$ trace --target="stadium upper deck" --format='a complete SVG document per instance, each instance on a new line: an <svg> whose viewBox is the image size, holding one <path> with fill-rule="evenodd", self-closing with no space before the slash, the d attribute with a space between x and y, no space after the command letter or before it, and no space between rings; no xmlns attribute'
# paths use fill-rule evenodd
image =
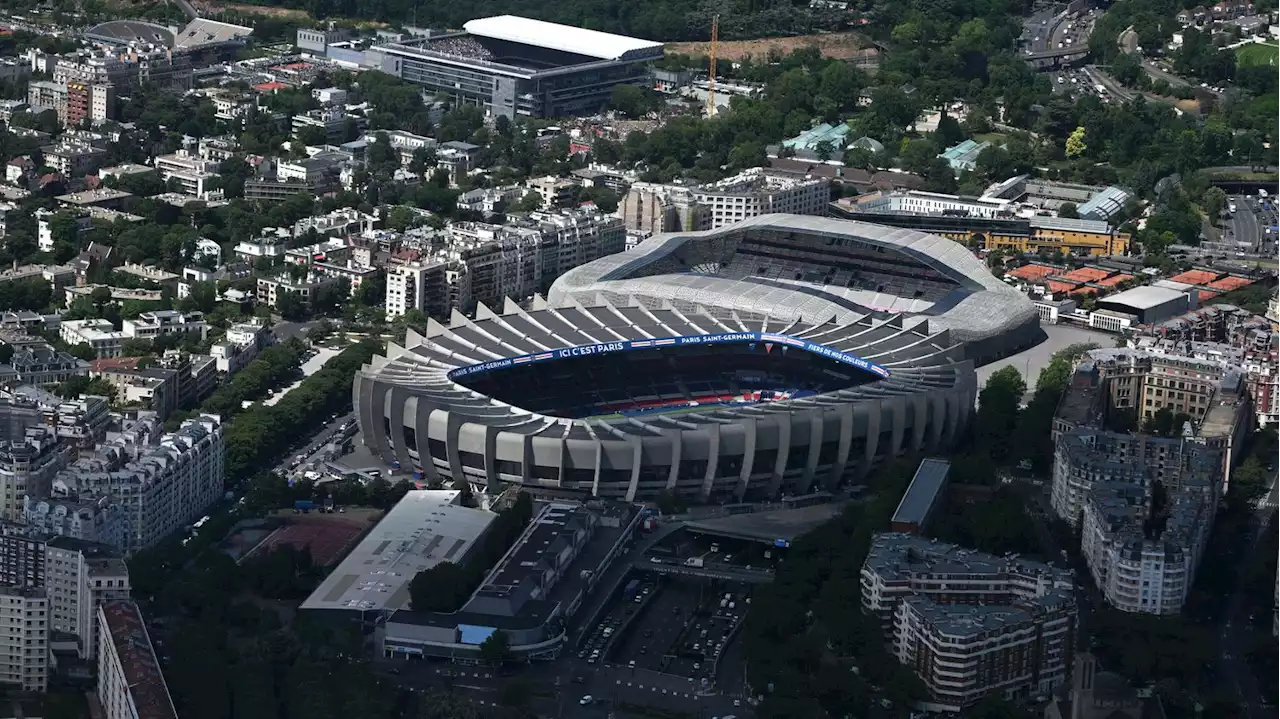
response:
<svg viewBox="0 0 1280 719"><path fill-rule="evenodd" d="M507 15L468 21L462 33L383 46L384 70L453 98L459 103L478 105L492 115L545 117L584 114L596 111L606 104L615 85L641 83L649 76L645 63L662 58L664 46L660 43Z"/></svg>

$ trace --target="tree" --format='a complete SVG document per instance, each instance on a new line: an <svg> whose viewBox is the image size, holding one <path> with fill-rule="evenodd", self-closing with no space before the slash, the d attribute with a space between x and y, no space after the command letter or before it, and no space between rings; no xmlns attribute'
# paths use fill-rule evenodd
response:
<svg viewBox="0 0 1280 719"><path fill-rule="evenodd" d="M1205 193L1203 197L1202 206L1211 223L1216 223L1222 214L1228 203L1228 197L1225 191L1218 187L1210 187Z"/></svg>
<svg viewBox="0 0 1280 719"><path fill-rule="evenodd" d="M470 595L474 587L472 572L457 564L446 561L420 572L411 580L409 588L411 609L417 612L453 612L458 610Z"/></svg>
<svg viewBox="0 0 1280 719"><path fill-rule="evenodd" d="M1079 214L1077 204L1070 202L1065 202L1058 208L1058 213L1059 217L1071 219L1079 219Z"/></svg>
<svg viewBox="0 0 1280 719"><path fill-rule="evenodd" d="M537 192L527 192L524 196L515 206L513 210L517 212L532 212L542 209L543 203L542 197Z"/></svg>
<svg viewBox="0 0 1280 719"><path fill-rule="evenodd" d="M492 665L502 665L511 659L510 638L506 631L496 630L480 644L480 655L484 661Z"/></svg>
<svg viewBox="0 0 1280 719"><path fill-rule="evenodd" d="M820 161L825 162L830 159L835 149L832 142L829 140L822 140L815 145L815 153Z"/></svg>
<svg viewBox="0 0 1280 719"><path fill-rule="evenodd" d="M1012 458L1012 435L1018 424L1019 407L1026 392L1027 386L1020 373L1010 364L991 374L979 395L977 421L978 444L987 451L995 462L1000 463Z"/></svg>
<svg viewBox="0 0 1280 719"><path fill-rule="evenodd" d="M610 98L610 106L614 109L630 118L640 118L647 112L650 102L644 90L637 86L628 84L620 84L613 88Z"/></svg>
<svg viewBox="0 0 1280 719"><path fill-rule="evenodd" d="M418 215L409 207L402 205L398 205L391 208L387 217L387 224L389 228L401 232L412 227Z"/></svg>
<svg viewBox="0 0 1280 719"><path fill-rule="evenodd" d="M1086 131L1083 126L1077 126L1068 137L1066 143L1065 150L1067 157L1077 157L1081 155L1089 148L1085 142Z"/></svg>

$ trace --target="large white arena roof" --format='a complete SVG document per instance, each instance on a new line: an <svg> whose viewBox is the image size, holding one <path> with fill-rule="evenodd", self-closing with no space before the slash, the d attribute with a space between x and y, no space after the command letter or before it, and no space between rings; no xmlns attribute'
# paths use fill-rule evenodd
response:
<svg viewBox="0 0 1280 719"><path fill-rule="evenodd" d="M617 60L630 53L644 52L655 53L662 51L663 43L509 15L504 15L472 20L464 24L463 29L471 35L530 45L607 60Z"/></svg>

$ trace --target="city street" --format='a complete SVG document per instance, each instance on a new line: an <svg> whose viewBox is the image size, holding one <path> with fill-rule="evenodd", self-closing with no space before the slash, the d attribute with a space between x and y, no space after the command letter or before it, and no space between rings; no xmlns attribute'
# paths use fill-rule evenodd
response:
<svg viewBox="0 0 1280 719"><path fill-rule="evenodd" d="M1243 586L1237 586L1221 629L1222 667L1220 675L1227 679L1238 703L1245 712L1246 719L1273 719L1276 715L1276 707L1264 704L1256 678L1250 668L1245 656L1257 638L1257 629L1244 610L1245 596ZM1275 519L1278 488L1276 474L1273 473L1270 490L1259 503L1253 517L1253 529L1247 554L1240 559L1240 566L1248 566L1253 562L1260 547L1262 537L1267 528Z"/></svg>

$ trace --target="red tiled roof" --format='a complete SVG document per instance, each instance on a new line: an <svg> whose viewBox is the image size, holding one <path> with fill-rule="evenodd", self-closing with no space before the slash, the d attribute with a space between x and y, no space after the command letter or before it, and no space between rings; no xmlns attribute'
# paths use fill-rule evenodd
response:
<svg viewBox="0 0 1280 719"><path fill-rule="evenodd" d="M1106 287L1113 287L1123 282L1135 279L1135 276L1121 273L1095 282L1097 284Z"/></svg>
<svg viewBox="0 0 1280 719"><path fill-rule="evenodd" d="M287 89L289 87L287 84L276 81L271 81L252 86L254 89L260 92L272 92L283 89Z"/></svg>
<svg viewBox="0 0 1280 719"><path fill-rule="evenodd" d="M1192 269L1170 278L1171 281L1194 285L1201 285L1210 283L1218 278L1218 273Z"/></svg>
<svg viewBox="0 0 1280 719"><path fill-rule="evenodd" d="M1253 284L1253 281L1248 279L1234 276L1227 276L1213 282L1207 283L1208 287L1218 290L1226 291L1230 291Z"/></svg>
<svg viewBox="0 0 1280 719"><path fill-rule="evenodd" d="M1076 269L1061 276L1066 279L1079 282L1096 282L1110 275L1112 272L1095 268L1085 267Z"/></svg>
<svg viewBox="0 0 1280 719"><path fill-rule="evenodd" d="M1036 281L1057 273L1059 269L1042 265L1028 264L1008 272L1007 274L1025 281Z"/></svg>
<svg viewBox="0 0 1280 719"><path fill-rule="evenodd" d="M105 602L101 607L105 623L104 629L109 633L123 672L129 695L139 719L177 719L177 713L174 707L137 604L130 601Z"/></svg>
<svg viewBox="0 0 1280 719"><path fill-rule="evenodd" d="M1046 282L1046 285L1051 292L1058 293L1070 292L1080 286L1074 283L1050 280Z"/></svg>
<svg viewBox="0 0 1280 719"><path fill-rule="evenodd" d="M105 358L95 359L90 361L90 372L98 372L121 369L132 370L136 369L143 358L141 357L120 357L116 358Z"/></svg>

